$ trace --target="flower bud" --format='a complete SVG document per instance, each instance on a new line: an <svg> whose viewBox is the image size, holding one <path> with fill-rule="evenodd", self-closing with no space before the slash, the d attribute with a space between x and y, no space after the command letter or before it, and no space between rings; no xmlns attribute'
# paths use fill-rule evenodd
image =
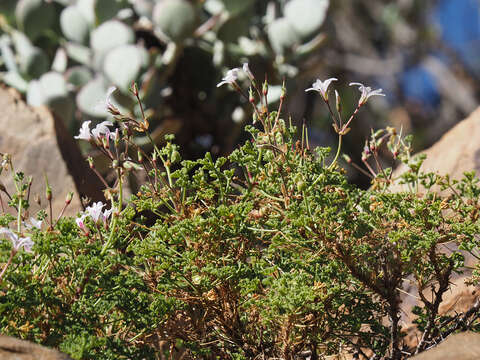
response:
<svg viewBox="0 0 480 360"><path fill-rule="evenodd" d="M345 154L342 155L344 156L342 156L345 161L349 164L353 162L352 161L351 157Z"/></svg>
<svg viewBox="0 0 480 360"><path fill-rule="evenodd" d="M173 150L171 157L171 161L172 163L176 163L180 161L181 160L181 156L179 152L175 150L174 152Z"/></svg>
<svg viewBox="0 0 480 360"><path fill-rule="evenodd" d="M265 81L262 88L262 92L264 96L267 96L268 92L268 83L266 79Z"/></svg>
<svg viewBox="0 0 480 360"><path fill-rule="evenodd" d="M67 204L65 205L69 205L71 202L73 198L73 194L74 194L73 192L69 192L66 197L65 203Z"/></svg>
<svg viewBox="0 0 480 360"><path fill-rule="evenodd" d="M339 94L337 90L335 90L336 105L336 109L339 114L340 114L342 110L341 103L341 99Z"/></svg>

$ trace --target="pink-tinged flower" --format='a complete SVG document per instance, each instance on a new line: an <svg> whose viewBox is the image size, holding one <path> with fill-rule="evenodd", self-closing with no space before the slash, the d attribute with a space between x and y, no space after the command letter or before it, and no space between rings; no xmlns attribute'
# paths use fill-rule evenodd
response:
<svg viewBox="0 0 480 360"><path fill-rule="evenodd" d="M88 121L83 122L82 126L80 129L79 135L74 137L76 139L81 139L89 141L91 137L90 129L90 125L91 121L90 120Z"/></svg>
<svg viewBox="0 0 480 360"><path fill-rule="evenodd" d="M86 214L82 214L81 216L76 218L75 220L77 225L84 233L88 233L88 231L85 225L84 220L87 215Z"/></svg>
<svg viewBox="0 0 480 360"><path fill-rule="evenodd" d="M236 81L238 77L238 73L239 69L237 68L233 68L235 69L228 70L226 75L223 77L221 82L217 84L217 87L219 87L225 84L235 84Z"/></svg>
<svg viewBox="0 0 480 360"><path fill-rule="evenodd" d="M9 238L12 243L13 249L16 253L17 252L23 247L26 252L28 252L32 253L32 248L34 244L30 237L24 237L20 238L13 232L9 229L5 228L1 228L0 230L0 234L4 234L8 238Z"/></svg>
<svg viewBox="0 0 480 360"><path fill-rule="evenodd" d="M249 68L249 64L248 63L244 63L243 66L243 70L251 81L254 81L254 76L252 72L251 72Z"/></svg>
<svg viewBox="0 0 480 360"><path fill-rule="evenodd" d="M363 84L354 82L349 84L351 86L357 86L359 87L359 91L361 91L361 96L358 103L358 107L364 105L371 96L384 96L386 95L382 93L382 89L373 90L371 89L373 88L364 86Z"/></svg>
<svg viewBox="0 0 480 360"><path fill-rule="evenodd" d="M328 101L328 89L332 81L338 81L338 79L334 78L330 78L322 82L319 78L312 85L312 87L305 90L306 92L311 91L315 91L319 92L322 97L325 101Z"/></svg>
<svg viewBox="0 0 480 360"><path fill-rule="evenodd" d="M107 225L107 221L111 214L113 210L113 208L109 208L111 209L106 210L105 209L101 215L103 221L105 226Z"/></svg>
<svg viewBox="0 0 480 360"><path fill-rule="evenodd" d="M92 131L92 135L96 140L100 140L104 135L106 138L110 138L111 132L108 126L113 126L113 123L110 121L103 121L103 122L97 125Z"/></svg>

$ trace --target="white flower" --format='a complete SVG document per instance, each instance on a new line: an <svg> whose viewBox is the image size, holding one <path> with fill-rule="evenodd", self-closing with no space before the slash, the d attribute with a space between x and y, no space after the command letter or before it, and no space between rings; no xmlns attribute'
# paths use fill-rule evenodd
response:
<svg viewBox="0 0 480 360"><path fill-rule="evenodd" d="M243 70L251 81L254 81L254 77L252 72L251 72L249 68L249 64L248 63L244 63L243 66Z"/></svg>
<svg viewBox="0 0 480 360"><path fill-rule="evenodd" d="M41 229L42 224L42 220L36 220L35 218L31 217L30 216L29 223L25 223L25 227L28 229L37 228L37 229Z"/></svg>
<svg viewBox="0 0 480 360"><path fill-rule="evenodd" d="M105 137L110 138L111 132L108 126L113 126L113 123L110 121L103 121L103 122L97 125L92 131L92 135L95 139L100 140L103 135L105 135Z"/></svg>
<svg viewBox="0 0 480 360"><path fill-rule="evenodd" d="M13 232L10 230L6 228L1 228L0 230L0 234L3 234L11 240L14 252L18 252L19 251L21 247L23 247L25 251L32 253L32 248L34 244L30 237L26 237L20 238Z"/></svg>
<svg viewBox="0 0 480 360"><path fill-rule="evenodd" d="M105 205L100 201L96 203L93 203L93 205L86 208L85 210L88 215L95 221L93 222L97 222L102 214L102 210Z"/></svg>
<svg viewBox="0 0 480 360"><path fill-rule="evenodd" d="M367 87L360 83L353 82L348 85L353 86L359 86L359 90L361 91L361 96L358 103L358 107L364 105L371 96L384 96L386 95L382 93L382 89L372 90L371 87Z"/></svg>
<svg viewBox="0 0 480 360"><path fill-rule="evenodd" d="M74 137L76 139L90 140L91 136L90 129L90 125L91 121L90 120L88 121L83 122L82 126L80 129L79 135Z"/></svg>
<svg viewBox="0 0 480 360"><path fill-rule="evenodd" d="M334 78L330 78L322 82L319 78L312 85L312 87L305 90L306 92L311 91L317 91L321 94L322 98L326 101L328 101L328 89L330 85L330 83L334 81L338 81L338 79Z"/></svg>
<svg viewBox="0 0 480 360"><path fill-rule="evenodd" d="M223 77L221 82L217 84L217 87L219 87L225 84L234 84L236 81L238 77L238 73L239 69L237 68L233 68L235 69L228 70L226 75Z"/></svg>
<svg viewBox="0 0 480 360"><path fill-rule="evenodd" d="M110 107L114 107L114 106L111 101L111 97L113 94L117 89L115 86L112 86L108 88L106 98L105 103L107 110Z"/></svg>
<svg viewBox="0 0 480 360"><path fill-rule="evenodd" d="M108 88L105 100L103 101L99 101L95 107L94 109L97 111L104 112L110 112L114 114L119 114L119 112L115 105L111 102L111 98L113 94L117 89L115 86L112 86Z"/></svg>

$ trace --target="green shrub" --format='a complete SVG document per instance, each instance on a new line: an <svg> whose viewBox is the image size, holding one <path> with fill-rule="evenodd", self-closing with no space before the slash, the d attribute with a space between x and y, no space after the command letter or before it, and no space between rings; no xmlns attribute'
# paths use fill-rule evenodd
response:
<svg viewBox="0 0 480 360"><path fill-rule="evenodd" d="M104 191L111 204L109 211L98 202L74 219L41 212L36 218L44 221L43 229L25 225L29 181L17 173L17 191L11 196L9 205L17 210L18 218L5 214L0 217L2 232L12 240L13 247L6 241L1 243L1 261L6 264L1 276L0 325L1 332L58 348L77 359L161 358L185 351L186 358L223 359L293 359L354 351L364 358L373 354L398 360L417 350L422 351L440 338L467 325L439 316L438 309L453 273L461 270L464 258L459 251L447 255L441 245L453 242L472 252L478 244L479 187L473 174L468 174L459 182L419 171L423 158L410 156L410 141L389 128L373 133L363 150L364 171L372 177L372 187L366 191L348 183L344 170L338 164L342 137L348 132L356 114L371 95L382 95L380 91L361 86L361 97L354 114L343 121L338 93L336 113L328 98L329 82L316 82L311 90L318 91L330 109L340 143L334 158L327 148L310 149L305 128L298 140L297 131L282 115L284 88L277 111L268 111L268 84L259 87L252 77L252 88L246 97L252 104L254 123L246 127L252 138L228 156L214 159L209 153L195 161L182 161L172 136L166 136L166 146L147 155L131 141L135 133L148 134L148 121L122 115L107 99L106 105L119 127L113 132L114 123L104 122L91 131L85 122L78 138L88 140L108 157L117 176L116 184ZM402 282L410 274L418 290L432 289L433 299L422 297L423 308L417 309L419 328L424 334L418 349L404 348L400 322ZM122 185L129 172L144 168L147 180L140 190L124 204ZM380 167L377 154L385 148L409 167L397 180L390 169ZM223 82L245 94L236 82L237 69L226 76ZM411 190L396 193L389 190L393 183L403 183ZM5 156L1 169L11 169L11 161ZM471 314L469 327L476 326L476 313ZM448 197L438 191L450 188ZM131 93L138 98L136 86Z"/></svg>

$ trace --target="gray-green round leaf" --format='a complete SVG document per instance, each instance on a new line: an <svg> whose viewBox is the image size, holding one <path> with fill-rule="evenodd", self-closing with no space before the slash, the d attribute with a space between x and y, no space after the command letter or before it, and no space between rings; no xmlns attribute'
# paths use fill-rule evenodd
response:
<svg viewBox="0 0 480 360"><path fill-rule="evenodd" d="M7 35L2 35L0 38L0 53L3 63L3 64L7 69L9 71L14 72L18 72L18 69L15 55L11 47L11 42Z"/></svg>
<svg viewBox="0 0 480 360"><path fill-rule="evenodd" d="M16 89L22 93L26 92L28 88L28 83L18 72L14 71L8 71L1 76L1 80L4 82L8 85Z"/></svg>
<svg viewBox="0 0 480 360"><path fill-rule="evenodd" d="M60 23L63 34L68 39L82 44L87 42L89 34L89 25L82 13L77 6L70 6L65 8L62 12L60 16Z"/></svg>
<svg viewBox="0 0 480 360"><path fill-rule="evenodd" d="M84 86L87 83L93 78L92 73L88 67L82 66L76 66L69 68L65 74L67 83L74 86L76 88Z"/></svg>
<svg viewBox="0 0 480 360"><path fill-rule="evenodd" d="M17 4L15 11L16 22L19 29L25 33L30 39L34 40L46 30L52 27L55 17L55 11L53 6L54 5L43 0L20 0Z"/></svg>
<svg viewBox="0 0 480 360"><path fill-rule="evenodd" d="M292 47L300 42L300 38L297 34L290 22L286 18L282 17L277 19L270 24L267 31L269 40L272 47L274 51L278 54L283 54L289 51Z"/></svg>
<svg viewBox="0 0 480 360"><path fill-rule="evenodd" d="M131 85L138 77L143 64L143 58L144 56L140 48L134 45L124 45L116 48L110 51L105 58L103 66L103 70L109 80L121 90L122 92L127 93Z"/></svg>
<svg viewBox="0 0 480 360"><path fill-rule="evenodd" d="M63 75L57 72L52 71L47 73L43 74L39 80L41 86L44 94L46 103L55 98L68 96L67 84L65 80Z"/></svg>
<svg viewBox="0 0 480 360"><path fill-rule="evenodd" d="M95 0L77 0L76 5L81 12L83 16L91 27L95 25L95 9L94 11Z"/></svg>
<svg viewBox="0 0 480 360"><path fill-rule="evenodd" d="M28 85L28 87L26 97L27 104L31 106L40 106L45 104L45 97L43 93L42 88L39 81L37 80L32 80Z"/></svg>
<svg viewBox="0 0 480 360"><path fill-rule="evenodd" d="M34 106L46 105L51 106L53 110L58 112L58 115L65 116L65 118L70 118L71 108L69 99L69 95L66 82L62 74L55 72L49 72L41 76L40 80L35 80L31 81L28 87L26 98L29 105Z"/></svg>
<svg viewBox="0 0 480 360"><path fill-rule="evenodd" d="M92 62L92 56L93 58L92 51L87 47L73 42L69 42L65 44L65 48L68 56L72 59L84 65L90 65Z"/></svg>
<svg viewBox="0 0 480 360"><path fill-rule="evenodd" d="M78 93L76 97L76 102L78 107L81 111L89 116L102 118L108 115L105 109L104 109L97 105L105 101L107 93L107 87L105 79L101 76L98 76L87 83Z"/></svg>
<svg viewBox="0 0 480 360"><path fill-rule="evenodd" d="M152 1L146 0L135 0L133 3L133 8L136 14L140 15L138 16L143 16L149 19L153 18L152 17L153 10L154 4Z"/></svg>
<svg viewBox="0 0 480 360"><path fill-rule="evenodd" d="M197 15L196 10L193 4L186 0L163 0L155 5L153 12L153 21L157 28L166 36L174 42L180 42L191 35L195 28L197 21Z"/></svg>
<svg viewBox="0 0 480 360"><path fill-rule="evenodd" d="M135 36L134 31L130 27L119 21L114 20L105 22L101 25L91 33L90 44L91 42L91 48L96 52L104 52L114 48L118 46L130 44L134 42Z"/></svg>
<svg viewBox="0 0 480 360"><path fill-rule="evenodd" d="M290 0L285 7L285 16L299 35L303 37L307 37L317 32L323 23L324 22L329 5L329 0Z"/></svg>
<svg viewBox="0 0 480 360"><path fill-rule="evenodd" d="M206 0L203 6L206 11L208 12L212 15L217 15L221 13L221 12L225 10L225 6L222 0Z"/></svg>
<svg viewBox="0 0 480 360"><path fill-rule="evenodd" d="M26 51L22 55L19 60L19 67L20 73L28 78L34 79L39 77L43 74L48 71L49 67L49 60L47 56L43 50L36 47L32 47L30 51Z"/></svg>

